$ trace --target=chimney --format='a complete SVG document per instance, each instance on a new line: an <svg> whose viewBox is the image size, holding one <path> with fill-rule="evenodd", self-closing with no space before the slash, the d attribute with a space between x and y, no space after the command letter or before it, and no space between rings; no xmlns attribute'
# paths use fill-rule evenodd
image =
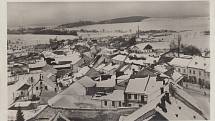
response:
<svg viewBox="0 0 215 121"><path fill-rule="evenodd" d="M117 83L117 78L115 78L115 85L117 85L118 81Z"/></svg>
<svg viewBox="0 0 215 121"><path fill-rule="evenodd" d="M171 103L169 96L169 93L167 92L165 92L165 99L170 105Z"/></svg>
<svg viewBox="0 0 215 121"><path fill-rule="evenodd" d="M162 82L163 80L163 85L165 85L165 80L163 78Z"/></svg>
<svg viewBox="0 0 215 121"><path fill-rule="evenodd" d="M164 111L162 112L167 112L165 101L165 97L163 96L161 99L161 104L160 102L161 109Z"/></svg>
<svg viewBox="0 0 215 121"><path fill-rule="evenodd" d="M164 87L161 87L160 90L161 90L161 94L165 93L164 92Z"/></svg>

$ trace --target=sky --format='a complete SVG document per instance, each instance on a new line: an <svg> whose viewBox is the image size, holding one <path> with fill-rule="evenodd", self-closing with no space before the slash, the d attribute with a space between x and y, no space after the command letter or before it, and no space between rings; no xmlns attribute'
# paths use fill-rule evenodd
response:
<svg viewBox="0 0 215 121"><path fill-rule="evenodd" d="M82 21L86 20L97 21L121 17L134 16L162 17L182 17L209 16L209 3L205 1L163 1L152 1L154 2L146 1L141 1L137 2L7 2L7 17L8 27L27 26L41 26L58 25L82 20Z"/></svg>

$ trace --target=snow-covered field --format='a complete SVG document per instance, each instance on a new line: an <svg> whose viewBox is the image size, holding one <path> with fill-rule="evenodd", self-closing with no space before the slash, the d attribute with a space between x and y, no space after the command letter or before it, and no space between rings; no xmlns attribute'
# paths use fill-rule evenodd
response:
<svg viewBox="0 0 215 121"><path fill-rule="evenodd" d="M102 24L92 25L79 27L69 28L65 28L68 30L81 30L79 29L92 30L105 31L105 33L101 33L101 31L98 35L94 35L91 33L86 33L86 36L90 35L95 36L108 36L106 35L112 36L121 35L130 33L134 33L137 31L138 25L140 29L145 31L148 30L159 30L163 29L179 31L186 30L190 30L192 31L183 32L182 35L182 43L195 45L196 46L203 49L208 48L209 48L209 36L207 35L203 35L202 31L208 31L210 27L209 26L209 18L207 17L190 17L188 18L151 18L144 20L141 22L126 23L108 24ZM8 34L8 40L15 40L19 39L23 40L28 44L44 43L48 43L50 38L54 38L57 36L58 39L71 39L75 37L71 35L34 35L30 34L24 35L12 35ZM126 33L120 33L115 31L119 30L124 32Z"/></svg>
<svg viewBox="0 0 215 121"><path fill-rule="evenodd" d="M43 44L47 44L49 43L49 39L55 39L57 36L57 39L61 40L64 39L72 39L77 38L77 36L69 35L48 35L32 34L25 34L21 35L15 34L8 34L7 39L8 40L15 41L19 39L25 42L23 43L27 45Z"/></svg>
<svg viewBox="0 0 215 121"><path fill-rule="evenodd" d="M102 24L92 25L79 27L69 28L72 30L78 30L82 29L93 30L93 29L102 31L104 29L108 31L120 30L125 31L129 31L130 29L134 32L136 32L138 27L139 26L141 30L157 30L162 29L177 30L200 30L198 31L205 30L209 30L209 18L207 17L191 17L187 18L151 18L144 20L140 22L126 23L108 24Z"/></svg>

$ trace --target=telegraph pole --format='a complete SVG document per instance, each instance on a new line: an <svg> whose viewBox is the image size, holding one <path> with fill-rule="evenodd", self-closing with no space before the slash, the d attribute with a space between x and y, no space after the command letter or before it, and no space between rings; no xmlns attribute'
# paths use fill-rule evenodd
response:
<svg viewBox="0 0 215 121"><path fill-rule="evenodd" d="M178 57L180 57L180 46L181 40L181 36L178 32Z"/></svg>

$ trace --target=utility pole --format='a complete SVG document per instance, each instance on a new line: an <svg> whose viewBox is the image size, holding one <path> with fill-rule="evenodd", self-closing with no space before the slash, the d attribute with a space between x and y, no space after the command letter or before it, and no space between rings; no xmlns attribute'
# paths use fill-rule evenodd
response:
<svg viewBox="0 0 215 121"><path fill-rule="evenodd" d="M139 31L140 33L139 28L139 24L138 26L138 30L137 35L138 33L138 39L139 37Z"/></svg>
<svg viewBox="0 0 215 121"><path fill-rule="evenodd" d="M180 46L181 40L181 36L182 35L178 34L178 57L180 57Z"/></svg>

